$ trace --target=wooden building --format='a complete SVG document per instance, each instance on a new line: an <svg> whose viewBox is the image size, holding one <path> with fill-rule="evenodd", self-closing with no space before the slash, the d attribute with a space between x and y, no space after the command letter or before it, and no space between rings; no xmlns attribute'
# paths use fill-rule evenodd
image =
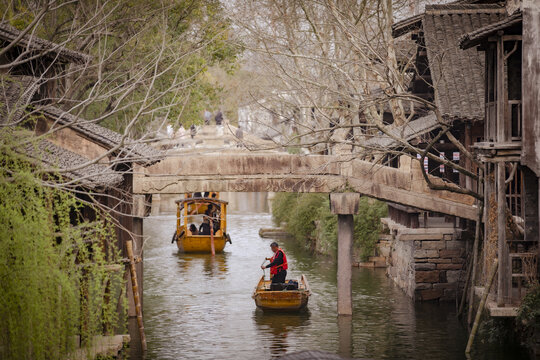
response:
<svg viewBox="0 0 540 360"><path fill-rule="evenodd" d="M482 75L484 64L484 57L473 49L465 51L459 48L459 39L462 35L498 21L506 17L506 12L503 6L496 4L471 4L461 2L442 5L427 5L423 13L393 24L393 36L399 39L407 36L416 42L417 48L411 66L408 70L411 78L408 89L411 94L434 104L440 113L441 119L437 118L434 113L419 109L418 116L400 129L395 128L394 132L421 149L425 149L441 130L443 125L451 126L451 133L468 151L472 151L472 145L483 139L484 101L484 83ZM444 134L432 146L429 152L433 155L431 159L424 159L423 165L425 172L472 191L477 191L477 166ZM390 212L396 220L406 224L425 224L429 216L437 216L437 214L423 214L426 221L413 219L422 213L413 209L396 208ZM433 156L453 162L470 172L471 176L436 161ZM382 139L372 139L371 142L378 142L382 149L387 148L390 144Z"/></svg>
<svg viewBox="0 0 540 360"><path fill-rule="evenodd" d="M519 304L525 292L524 284L531 278L538 277L539 235L539 206L538 197L540 169L540 70L539 66L540 46L538 39L540 32L540 2L532 0L524 0L517 7L514 1L509 3L507 9L508 16L498 22L477 29L464 35L460 42L461 48L478 51L485 57L483 73L485 77L485 113L484 140L473 145L484 165L486 174L484 193L486 207L484 248L485 268L491 260L488 251L491 247L499 260L498 282L495 290L497 305L503 307Z"/></svg>

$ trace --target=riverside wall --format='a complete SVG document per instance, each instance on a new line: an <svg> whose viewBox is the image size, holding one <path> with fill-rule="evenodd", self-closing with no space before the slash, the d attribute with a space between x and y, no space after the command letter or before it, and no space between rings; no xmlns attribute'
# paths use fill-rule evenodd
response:
<svg viewBox="0 0 540 360"><path fill-rule="evenodd" d="M419 301L455 301L456 293L461 290L465 281L466 242L462 237L461 230L453 227L418 228L414 229L408 228L394 222L388 218L382 220L389 234L383 236L384 240L379 243L379 252L387 254L387 275L410 296Z"/></svg>

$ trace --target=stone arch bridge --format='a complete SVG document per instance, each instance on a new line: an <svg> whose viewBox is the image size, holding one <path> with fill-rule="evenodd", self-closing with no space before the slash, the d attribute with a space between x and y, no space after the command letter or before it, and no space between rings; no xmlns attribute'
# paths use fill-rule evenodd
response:
<svg viewBox="0 0 540 360"><path fill-rule="evenodd" d="M406 157L400 158L400 168L383 166L345 156L319 155L295 155L284 153L242 153L222 153L169 155L160 162L148 167L139 166L134 169L133 182L133 193L138 194L177 194L200 191L245 192L303 192L326 193L355 193L394 203L472 220L476 219L477 213L473 197L447 191L431 190L424 181L419 164ZM442 179L431 177L433 183L440 183Z"/></svg>

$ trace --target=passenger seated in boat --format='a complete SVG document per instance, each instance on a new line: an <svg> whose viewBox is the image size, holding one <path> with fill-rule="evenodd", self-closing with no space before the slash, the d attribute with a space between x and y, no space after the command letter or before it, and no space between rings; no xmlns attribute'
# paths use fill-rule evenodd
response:
<svg viewBox="0 0 540 360"><path fill-rule="evenodd" d="M266 268L270 268L271 283L285 283L287 272L288 267L287 262L286 256L283 250L279 246L277 242L273 242L270 246L274 254L271 258L266 259L272 261L267 266L261 265L262 270Z"/></svg>
<svg viewBox="0 0 540 360"><path fill-rule="evenodd" d="M208 198L210 194L210 192L204 192L204 198Z"/></svg>
<svg viewBox="0 0 540 360"><path fill-rule="evenodd" d="M214 233L221 228L220 227L220 220L219 222L220 216L220 209L219 205L212 204L208 204L207 210L205 211L205 215L206 215L211 218L213 225L214 229Z"/></svg>
<svg viewBox="0 0 540 360"><path fill-rule="evenodd" d="M200 225L199 230L199 235L211 235L210 227L210 223L209 218L205 216L205 217L202 224Z"/></svg>
<svg viewBox="0 0 540 360"><path fill-rule="evenodd" d="M189 228L190 231L192 235L198 235L199 233L195 224L191 224Z"/></svg>
<svg viewBox="0 0 540 360"><path fill-rule="evenodd" d="M201 192L195 192L193 195L194 198L201 198L202 196Z"/></svg>

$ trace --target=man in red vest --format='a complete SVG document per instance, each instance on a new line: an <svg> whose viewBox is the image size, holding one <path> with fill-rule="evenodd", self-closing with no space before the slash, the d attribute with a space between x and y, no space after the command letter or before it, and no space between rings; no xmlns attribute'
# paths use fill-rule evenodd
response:
<svg viewBox="0 0 540 360"><path fill-rule="evenodd" d="M273 257L266 259L271 261L270 264L261 266L261 269L270 268L271 282L274 283L284 283L287 273L288 266L286 256L284 252L278 245L275 241L270 246L274 254Z"/></svg>

